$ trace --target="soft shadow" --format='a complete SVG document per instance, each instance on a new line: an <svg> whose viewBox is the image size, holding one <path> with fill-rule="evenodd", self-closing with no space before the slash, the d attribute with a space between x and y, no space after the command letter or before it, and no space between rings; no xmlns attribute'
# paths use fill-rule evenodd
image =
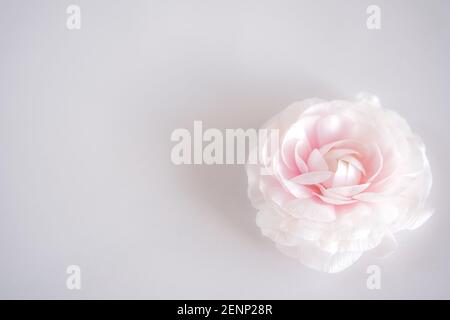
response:
<svg viewBox="0 0 450 320"><path fill-rule="evenodd" d="M295 85L288 86L268 78L260 79L254 83L243 81L239 83L220 83L221 90L211 90L206 97L202 97L202 108L194 115L190 112L184 112L178 115L177 122L184 123L184 127L193 132L193 120L203 120L203 130L210 128L217 128L223 131L227 128L233 129L238 128L257 128L273 115L279 112L291 102L311 97L320 97L326 99L342 97L319 82L309 79L298 79ZM219 213L224 223L228 223L241 232L247 240L260 244L260 232L255 223L256 210L252 207L247 196L247 178L244 165L207 165L191 165L179 172L178 181L185 191L193 198L200 202L206 202L211 208L211 213ZM210 88L215 82L210 82Z"/></svg>

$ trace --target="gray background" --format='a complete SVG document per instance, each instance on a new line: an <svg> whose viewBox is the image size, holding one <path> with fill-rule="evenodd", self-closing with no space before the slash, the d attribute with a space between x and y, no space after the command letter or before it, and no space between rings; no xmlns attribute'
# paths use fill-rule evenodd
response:
<svg viewBox="0 0 450 320"><path fill-rule="evenodd" d="M290 299L335 298L450 298L449 165L449 69L450 1L298 1L129 1L84 0L70 1L1 1L0 6L0 298L286 298ZM317 273L280 254L255 226L255 212L246 197L246 175L242 166L175 166L170 162L171 132L178 127L192 130L194 120L204 120L204 127L229 128L255 128L291 102L313 96L325 98L352 98L360 89L378 94L383 104L400 112L426 142L434 176L431 201L436 210L435 217L415 232L399 234L400 249L384 261L366 255L351 268L336 275ZM82 290L72 292L65 287L67 265L78 264L82 270ZM374 3L382 8L382 30L372 32L366 28L366 7ZM78 31L66 30L66 7L74 2L82 9L82 28ZM382 268L382 290L372 292L366 288L366 268L373 263Z"/></svg>

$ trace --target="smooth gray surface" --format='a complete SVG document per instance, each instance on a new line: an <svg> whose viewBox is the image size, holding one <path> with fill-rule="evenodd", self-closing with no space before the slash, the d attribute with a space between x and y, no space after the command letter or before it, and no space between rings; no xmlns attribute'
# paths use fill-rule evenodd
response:
<svg viewBox="0 0 450 320"><path fill-rule="evenodd" d="M449 71L450 1L298 1L129 1L84 0L70 1L0 1L0 298L244 298L248 299L377 298L450 298L450 203L447 189L450 180ZM242 166L175 166L170 162L171 132L180 126L192 130L193 120L203 120L205 127L230 128L254 128L291 102L313 96L325 98L351 98L361 89L378 94L383 104L400 112L425 141L434 176L431 201L436 210L435 216L419 230L399 235L400 249L383 261L366 255L348 270L336 275L322 274L308 269L278 252L270 241L262 236L254 223L255 213L246 197L246 177ZM66 7L72 3L81 5L83 27L78 31L66 30ZM374 263L382 267L382 290L372 292L366 288L366 267ZM370 32L366 27L366 7L374 3L382 9L382 30ZM82 267L82 290L66 290L66 266L73 264Z"/></svg>

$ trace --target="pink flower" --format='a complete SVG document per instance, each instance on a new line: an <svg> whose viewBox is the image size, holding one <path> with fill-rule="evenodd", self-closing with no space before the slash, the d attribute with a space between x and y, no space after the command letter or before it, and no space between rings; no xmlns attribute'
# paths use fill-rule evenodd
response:
<svg viewBox="0 0 450 320"><path fill-rule="evenodd" d="M277 130L268 130L268 136L264 143L252 150L254 157L257 152L261 163L247 165L248 183L248 193L253 205L258 211L256 221L263 234L273 240L282 252L300 261L307 266L317 270L333 273L341 271L355 262L364 252L379 247L376 251L385 254L390 253L396 246L394 235L398 231L415 229L428 219L433 212L424 205L432 184L431 173L424 146L419 137L413 133L405 120L393 111L381 107L376 97L360 94L355 101L324 101L317 99L309 99L293 104L270 120L262 129L279 129L279 141L276 146L270 144L271 136Z"/></svg>

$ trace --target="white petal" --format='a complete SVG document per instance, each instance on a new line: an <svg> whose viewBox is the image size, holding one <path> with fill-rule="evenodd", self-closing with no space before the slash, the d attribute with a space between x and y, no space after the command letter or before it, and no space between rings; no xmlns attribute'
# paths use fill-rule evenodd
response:
<svg viewBox="0 0 450 320"><path fill-rule="evenodd" d="M336 171L334 175L332 186L335 187L340 187L354 185L359 184L361 177L361 172L350 165L346 162L342 161L338 161L338 166Z"/></svg>
<svg viewBox="0 0 450 320"><path fill-rule="evenodd" d="M277 214L276 211L272 210L269 208L263 208L262 210L258 211L256 218L256 225L262 229L278 229L283 221L283 216Z"/></svg>
<svg viewBox="0 0 450 320"><path fill-rule="evenodd" d="M399 208L395 205L392 203L384 201L385 202L381 202L371 203L371 207L373 212L373 217L378 221L384 225L389 225L395 222L399 216Z"/></svg>
<svg viewBox="0 0 450 320"><path fill-rule="evenodd" d="M298 239L283 231L282 226L285 222L286 218L278 212L272 208L268 207L259 211L256 218L256 223L260 228L263 235L278 243L285 245L293 245L298 243Z"/></svg>
<svg viewBox="0 0 450 320"><path fill-rule="evenodd" d="M363 236L356 237L352 239L344 240L339 241L339 251L342 252L349 252L347 251L356 252L364 252L372 249L376 247L380 244L383 235L378 232L370 232Z"/></svg>
<svg viewBox="0 0 450 320"><path fill-rule="evenodd" d="M285 246L277 244L278 249L285 254L298 260L305 265L316 270L331 273L337 273L347 268L358 260L362 253L358 252L354 252L338 253L332 254L328 252L321 250L310 242L304 241L300 246Z"/></svg>
<svg viewBox="0 0 450 320"><path fill-rule="evenodd" d="M332 206L321 203L319 203L315 200L310 198L311 199L294 200L286 204L285 208L289 213L295 217L300 218L304 218L315 221L322 222L330 222L336 220L336 217L334 207Z"/></svg>
<svg viewBox="0 0 450 320"><path fill-rule="evenodd" d="M322 235L323 234L323 230L319 228L312 227L305 223L301 223L303 222L298 220L296 221L292 221L287 227L287 232L298 239L296 243L297 245L300 241L304 240L309 241L315 241L319 239Z"/></svg>
<svg viewBox="0 0 450 320"><path fill-rule="evenodd" d="M435 210L429 209L421 209L416 212L408 221L405 227L405 228L410 230L414 230L418 228L424 223L433 215L434 211Z"/></svg>
<svg viewBox="0 0 450 320"><path fill-rule="evenodd" d="M341 158L342 161L346 161L347 162L351 165L358 169L360 171L365 175L366 173L364 167L360 161L354 157L352 156L345 156Z"/></svg>
<svg viewBox="0 0 450 320"><path fill-rule="evenodd" d="M371 253L378 257L382 258L386 257L392 253L394 252L398 245L396 240L393 234L389 232L386 232L380 243L376 248L371 251Z"/></svg>

